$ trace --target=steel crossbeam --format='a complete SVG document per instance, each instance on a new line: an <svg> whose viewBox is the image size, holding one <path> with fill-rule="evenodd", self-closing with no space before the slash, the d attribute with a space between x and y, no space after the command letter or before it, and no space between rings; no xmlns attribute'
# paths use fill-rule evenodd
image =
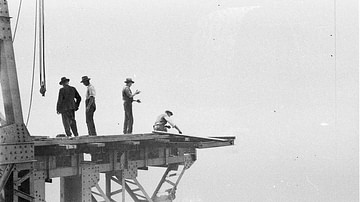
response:
<svg viewBox="0 0 360 202"><path fill-rule="evenodd" d="M91 141L87 144L85 140L75 140L69 144L71 140L50 140L46 138L41 138L40 143L36 141L30 141L26 134L27 130L21 125L0 128L0 132L5 131L0 134L0 140L19 139L19 143L13 145L17 150L8 151L0 153L0 157L8 163L0 165L3 170L0 180L7 183L3 183L5 194L0 199L6 202L15 201L24 201L45 202L45 182L51 182L51 178L60 177L60 202L93 202L100 198L106 202L115 202L115 196L121 194L121 201L125 202L126 194L134 201L139 202L143 201L152 202L166 202L174 200L177 187L186 169L190 168L192 164L196 159L196 146L203 143L219 144L223 145L225 141L219 141L212 139L200 139L178 136L167 135L160 142L158 137L152 139L143 135L138 136L138 140L129 141L129 137L121 137L117 138L113 136L108 137L112 141L107 141L105 136L98 139L104 142ZM137 178L138 170L147 170L151 166L167 168L153 196L148 195L146 191ZM99 181L101 174L105 174L105 189L101 188ZM121 189L113 189L111 182L121 185ZM165 189L166 195L160 195L160 189L167 186L170 188ZM4 148L10 146L3 141L0 146ZM84 154L91 155L90 160L85 160ZM223 139L228 141L229 146L233 143L233 139ZM11 164L16 158L11 155L17 155L17 163ZM17 138L9 134L19 134Z"/></svg>
<svg viewBox="0 0 360 202"><path fill-rule="evenodd" d="M14 168L14 164L6 164L8 165L4 165L0 167L0 190L3 190L3 188L5 185L5 184L9 178Z"/></svg>

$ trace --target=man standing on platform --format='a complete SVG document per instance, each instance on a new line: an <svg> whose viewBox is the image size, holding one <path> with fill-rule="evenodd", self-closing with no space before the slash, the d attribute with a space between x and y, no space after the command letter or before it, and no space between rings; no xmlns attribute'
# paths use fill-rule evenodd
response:
<svg viewBox="0 0 360 202"><path fill-rule="evenodd" d="M86 93L86 97L85 104L86 109L85 113L86 117L86 122L88 130L88 135L91 136L95 136L97 135L93 117L96 109L95 100L96 92L94 87L90 82L90 78L87 77L89 76L83 76L81 82L82 83L87 87Z"/></svg>
<svg viewBox="0 0 360 202"><path fill-rule="evenodd" d="M141 92L137 90L136 91L133 95L130 88L134 82L131 78L128 78L124 81L126 85L124 87L122 91L122 95L124 103L124 109L125 113L124 122L123 133L126 134L131 134L133 129L133 117L132 106L132 102L136 101L136 102L140 103L140 100L134 100L133 97Z"/></svg>
<svg viewBox="0 0 360 202"><path fill-rule="evenodd" d="M78 135L77 127L75 117L75 111L77 111L79 107L81 101L81 97L78 92L75 88L69 85L69 81L71 80L65 77L62 77L60 82L58 83L63 86L59 91L59 93L57 103L57 113L62 115L62 120L66 135L70 138L72 134L70 130L70 127L75 137L79 136Z"/></svg>
<svg viewBox="0 0 360 202"><path fill-rule="evenodd" d="M178 130L179 134L182 134L182 132L173 122L170 117L174 114L171 111L167 110L166 109L165 113L158 116L153 127L154 130L156 131L160 131L167 132L167 129L172 127ZM165 125L168 123L170 125Z"/></svg>

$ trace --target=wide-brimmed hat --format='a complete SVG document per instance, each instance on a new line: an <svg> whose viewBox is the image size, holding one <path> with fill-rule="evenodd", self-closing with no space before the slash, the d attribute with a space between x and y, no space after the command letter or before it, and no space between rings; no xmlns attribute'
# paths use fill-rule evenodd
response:
<svg viewBox="0 0 360 202"><path fill-rule="evenodd" d="M58 83L61 85L65 82L67 82L71 80L65 77L62 77L60 82Z"/></svg>
<svg viewBox="0 0 360 202"><path fill-rule="evenodd" d="M173 113L169 110L166 110L165 113L167 113L171 115L172 117Z"/></svg>
<svg viewBox="0 0 360 202"><path fill-rule="evenodd" d="M130 78L125 78L127 79L123 82L126 83L136 83Z"/></svg>
<svg viewBox="0 0 360 202"><path fill-rule="evenodd" d="M81 82L79 83L83 83L85 81L89 81L91 79L87 76L83 76Z"/></svg>

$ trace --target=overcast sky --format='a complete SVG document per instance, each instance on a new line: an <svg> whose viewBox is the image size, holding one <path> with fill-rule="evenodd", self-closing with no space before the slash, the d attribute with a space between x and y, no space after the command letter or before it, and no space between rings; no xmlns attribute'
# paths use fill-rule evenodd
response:
<svg viewBox="0 0 360 202"><path fill-rule="evenodd" d="M45 6L47 93L43 98L39 93L37 69L35 94L28 129L32 135L43 135L51 137L64 133L60 116L55 113L60 78L64 76L70 78L70 84L77 88L81 95L85 96L85 88L80 82L82 75L88 75L97 91L95 121L99 135L122 133L123 113L121 91L125 78L132 77L135 81L133 90L139 89L143 92L138 96L143 102L133 106L135 120L134 133L150 132L156 116L168 109L174 112L173 119L186 135L203 136L236 136L235 146L200 150L195 164L187 171L178 188L176 201L182 202L293 201L309 202L318 201L358 201L359 124L358 113L358 2L354 0L342 1L314 0L191 0L108 0L104 1L86 0L46 0ZM24 114L25 119L29 105L33 41L34 0L25 0L23 4L14 46ZM151 183L159 182L160 176L150 172L142 174L139 179L152 192ZM85 122L84 103L76 114L80 134L85 135L87 131ZM47 187L47 201L53 201L59 198L57 179L53 184ZM10 0L9 5L13 29L19 0Z"/></svg>

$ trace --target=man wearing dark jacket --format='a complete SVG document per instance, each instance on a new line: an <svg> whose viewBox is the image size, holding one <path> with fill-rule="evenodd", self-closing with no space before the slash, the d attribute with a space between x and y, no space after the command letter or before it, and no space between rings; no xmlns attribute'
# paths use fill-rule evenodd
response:
<svg viewBox="0 0 360 202"><path fill-rule="evenodd" d="M77 126L76 124L75 115L75 111L77 111L79 107L81 101L81 97L78 92L75 88L69 85L69 81L71 80L65 77L62 77L60 82L58 83L63 86L59 91L58 99L57 104L57 113L62 115L62 120L66 135L67 135L69 138L72 134L70 130L70 127L75 137L78 136Z"/></svg>

